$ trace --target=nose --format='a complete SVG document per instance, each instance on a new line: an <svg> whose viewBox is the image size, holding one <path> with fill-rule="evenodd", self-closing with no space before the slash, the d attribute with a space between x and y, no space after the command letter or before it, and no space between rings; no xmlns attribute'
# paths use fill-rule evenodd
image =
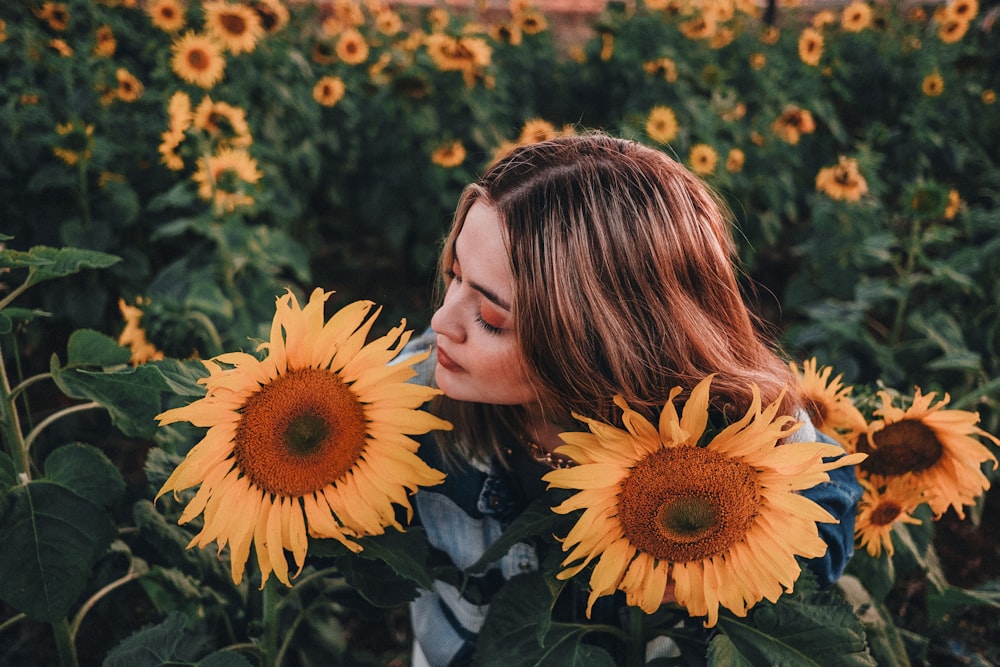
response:
<svg viewBox="0 0 1000 667"><path fill-rule="evenodd" d="M457 286L453 282L446 292L442 303L434 313L431 319L431 328L438 334L458 343L465 341L465 330L460 317L460 300L456 298Z"/></svg>

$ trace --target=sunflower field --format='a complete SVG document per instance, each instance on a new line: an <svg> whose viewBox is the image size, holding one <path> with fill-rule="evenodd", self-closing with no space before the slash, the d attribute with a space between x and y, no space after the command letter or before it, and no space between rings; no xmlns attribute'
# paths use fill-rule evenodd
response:
<svg viewBox="0 0 1000 667"><path fill-rule="evenodd" d="M277 375L304 348L291 333L296 326L357 353L339 364L362 378L430 320L438 281L436 259L459 193L491 161L514 146L595 128L661 148L690 167L722 195L734 218L748 297L801 376L817 426L865 459L855 555L837 587L820 590L805 572L792 590L744 609L718 608L708 634L682 608L635 614L628 642L670 636L681 651L658 665L1000 665L1000 549L996 490L1000 391L1000 5L986 0L812 3L795 0L612 0L579 31L530 1L410 4L383 0L63 0L13 0L0 13L0 665L408 665L411 642L407 606L435 568L420 532L397 523L415 486L438 483L435 471L421 469L358 517L332 492L322 506L265 494L258 528L221 525L207 489L231 483L194 476L209 410L228 400L222 367ZM552 622L557 586L539 576L494 602L475 665L611 665L591 629ZM566 520L543 507L506 533L490 554L498 556L530 530L562 531ZM336 309L345 334L325 325L316 290ZM378 302L378 324L351 304Z"/></svg>

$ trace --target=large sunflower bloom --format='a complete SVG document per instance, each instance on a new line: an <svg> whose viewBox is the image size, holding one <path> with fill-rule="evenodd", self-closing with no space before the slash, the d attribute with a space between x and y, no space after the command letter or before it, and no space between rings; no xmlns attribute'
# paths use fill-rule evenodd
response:
<svg viewBox="0 0 1000 667"><path fill-rule="evenodd" d="M336 539L356 553L362 548L353 538L382 533L389 525L401 530L395 511L399 505L412 515L408 492L443 481L443 474L427 466L416 455L418 444L409 435L450 428L450 424L418 409L438 390L407 382L415 373L411 367L427 355L418 355L389 364L411 337L402 323L381 338L365 343L378 312L370 301L355 301L324 322L324 305L330 294L317 288L303 308L290 292L278 298L269 340L260 346L269 353L263 360L244 352L225 353L205 363L211 374L205 380L206 396L184 407L168 410L157 417L162 425L184 420L209 429L167 480L157 496L201 485L179 519L183 524L204 513L204 527L189 545L203 547L216 540L220 549L230 545L233 582L240 583L253 544L264 584L271 573L290 586L286 549L301 571L307 551L307 536Z"/></svg>
<svg viewBox="0 0 1000 667"><path fill-rule="evenodd" d="M964 505L973 505L978 496L990 487L989 479L983 474L981 463L991 462L996 469L998 459L975 437L986 438L1000 446L1000 439L976 426L980 418L977 412L942 408L951 400L948 395L932 407L935 391L924 396L918 388L908 409L893 406L889 392L878 392L883 404L874 414L882 418L870 423L866 432L858 438L857 451L869 453L869 457L860 467L860 471L875 485L883 484L893 477L906 476L925 491L929 507L939 517L952 506L960 518L964 518Z"/></svg>
<svg viewBox="0 0 1000 667"><path fill-rule="evenodd" d="M832 367L826 366L817 371L817 360L813 358L804 362L801 369L794 361L789 364L792 371L799 379L799 389L809 416L816 429L839 442L849 451L854 451L857 437L867 430L867 420L854 404L850 395L854 387L842 385L842 374L831 379Z"/></svg>
<svg viewBox="0 0 1000 667"><path fill-rule="evenodd" d="M843 456L840 446L813 442L777 445L799 427L790 416L776 416L780 400L762 410L759 391L753 386L753 402L745 416L719 432L706 446L698 446L708 423L710 376L695 386L679 417L673 402L682 389L674 387L655 427L618 397L614 400L623 411L624 430L582 417L591 432L563 433L565 444L556 451L579 465L550 472L543 479L553 487L580 490L553 510L559 514L585 510L564 540L563 549L569 552L557 577L566 580L597 560L591 575L588 614L597 598L623 590L628 603L652 614L660 605L669 580L674 581L676 600L693 616L707 616L706 627L716 625L720 605L743 617L760 599L777 600L783 590L790 592L801 571L796 557L821 557L828 547L818 534L817 522L836 522L833 516L798 492L828 480L827 471L865 458L859 454ZM835 462L824 462L824 457L839 457Z"/></svg>

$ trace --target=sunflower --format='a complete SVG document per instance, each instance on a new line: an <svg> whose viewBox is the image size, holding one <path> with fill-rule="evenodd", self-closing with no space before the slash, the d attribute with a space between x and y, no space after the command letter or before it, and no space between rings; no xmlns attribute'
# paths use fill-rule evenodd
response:
<svg viewBox="0 0 1000 667"><path fill-rule="evenodd" d="M519 134L518 143L524 145L536 143L549 140L558 136L558 132L553 124L541 118L534 118L526 120Z"/></svg>
<svg viewBox="0 0 1000 667"><path fill-rule="evenodd" d="M433 163L445 168L453 168L462 164L466 157L466 150L461 141L457 140L445 143L439 146L432 152L431 159Z"/></svg>
<svg viewBox="0 0 1000 667"><path fill-rule="evenodd" d="M810 66L817 66L822 55L824 44L824 40L822 34L814 28L806 26L800 34L798 42L798 50L799 56L802 62Z"/></svg>
<svg viewBox="0 0 1000 667"><path fill-rule="evenodd" d="M676 64L673 59L666 57L662 57L654 60L645 62L643 65L644 72L655 77L661 77L668 82L672 83L677 81L678 73Z"/></svg>
<svg viewBox="0 0 1000 667"><path fill-rule="evenodd" d="M115 53L117 46L117 41L111 28L106 25L102 25L96 30L95 37L95 45L92 52L96 57L111 57Z"/></svg>
<svg viewBox="0 0 1000 667"><path fill-rule="evenodd" d="M602 46L599 55L599 57L602 62L609 62L614 55L615 45L614 33L607 31L603 31L601 34L601 40Z"/></svg>
<svg viewBox="0 0 1000 667"><path fill-rule="evenodd" d="M67 58L73 56L74 52L71 46L64 40L60 38L50 39L48 43L49 48L60 56Z"/></svg>
<svg viewBox="0 0 1000 667"><path fill-rule="evenodd" d="M369 46L361 32L354 28L350 28L342 32L337 41L335 49L338 57L345 63L351 65L356 65L364 63L368 59L369 53Z"/></svg>
<svg viewBox="0 0 1000 667"><path fill-rule="evenodd" d="M922 82L921 91L922 89L923 94L929 97L935 97L941 95L944 90L944 80L940 74L936 71L925 76Z"/></svg>
<svg viewBox="0 0 1000 667"><path fill-rule="evenodd" d="M185 91L177 91L171 95L168 104L168 126L171 131L182 133L186 131L192 124L192 113L190 96Z"/></svg>
<svg viewBox="0 0 1000 667"><path fill-rule="evenodd" d="M992 89L987 89L982 92L981 97L981 101L985 104L990 105L996 102L997 96L996 92Z"/></svg>
<svg viewBox="0 0 1000 667"><path fill-rule="evenodd" d="M135 102L141 97L144 91L143 84L132 74L127 70L123 68L118 68L116 72L117 88L117 98L125 102Z"/></svg>
<svg viewBox="0 0 1000 667"><path fill-rule="evenodd" d="M245 149L224 147L213 155L198 158L198 169L192 177L198 185L198 194L202 199L214 201L218 210L231 212L238 208L253 205L254 199L246 193L246 184L256 184L262 176L255 161Z"/></svg>
<svg viewBox="0 0 1000 667"><path fill-rule="evenodd" d="M802 134L810 134L814 132L816 127L811 112L794 105L788 105L772 124L772 130L775 134L788 143L793 145L798 143Z"/></svg>
<svg viewBox="0 0 1000 667"><path fill-rule="evenodd" d="M257 13L262 27L267 34L273 34L278 32L284 28L288 23L290 19L290 13L288 9L281 0L254 0L251 4L252 9Z"/></svg>
<svg viewBox="0 0 1000 667"><path fill-rule="evenodd" d="M810 22L814 28L821 29L825 26L835 24L837 21L837 16L832 10L821 10L814 14Z"/></svg>
<svg viewBox="0 0 1000 667"><path fill-rule="evenodd" d="M826 194L835 200L858 201L868 191L867 182L859 172L857 162L854 158L848 158L840 155L837 165L822 168L818 173L815 180L817 190Z"/></svg>
<svg viewBox="0 0 1000 667"><path fill-rule="evenodd" d="M951 44L959 41L967 34L971 22L958 20L946 20L941 23L938 30L938 37L941 42Z"/></svg>
<svg viewBox="0 0 1000 667"><path fill-rule="evenodd" d="M147 6L146 10L154 26L168 33L175 33L185 26L186 22L185 11L185 6L177 0L155 0Z"/></svg>
<svg viewBox="0 0 1000 667"><path fill-rule="evenodd" d="M910 514L924 502L923 493L910 480L897 477L890 480L884 487L878 488L866 479L860 479L864 492L859 504L855 527L855 537L860 548L865 548L869 555L878 559L884 549L889 557L895 553L891 537L892 529L897 523L918 524L922 522Z"/></svg>
<svg viewBox="0 0 1000 667"><path fill-rule="evenodd" d="M947 196L945 209L943 214L945 219L949 220L953 219L958 213L963 203L959 191L952 189L948 192Z"/></svg>
<svg viewBox="0 0 1000 667"><path fill-rule="evenodd" d="M164 359L164 353L147 339L146 332L142 325L144 299L140 296L134 305L128 305L124 299L119 299L118 305L122 316L125 321L125 325L117 341L121 346L130 348L131 353L130 364L137 365L150 361Z"/></svg>
<svg viewBox="0 0 1000 667"><path fill-rule="evenodd" d="M545 31L548 27L548 23L545 17L541 12L532 9L516 13L513 17L513 21L522 33L528 35L534 35Z"/></svg>
<svg viewBox="0 0 1000 667"><path fill-rule="evenodd" d="M183 130L169 129L161 134L161 142L158 149L161 155L161 162L169 169L173 171L181 171L184 167L184 163L183 159L176 151L185 138L185 134Z"/></svg>
<svg viewBox="0 0 1000 667"><path fill-rule="evenodd" d="M330 107L334 106L344 97L346 89L344 82L340 77L332 76L323 76L315 85L313 91L313 97L316 102L323 106Z"/></svg>
<svg viewBox="0 0 1000 667"><path fill-rule="evenodd" d="M872 9L867 3L856 0L845 7L841 14L841 28L847 32L861 32L870 26L872 22Z"/></svg>
<svg viewBox="0 0 1000 667"><path fill-rule="evenodd" d="M561 434L565 445L555 450L578 465L553 471L542 477L553 488L580 490L552 510L561 514L584 510L562 543L567 555L556 578L568 580L596 560L591 576L587 614L599 597L623 590L628 603L650 613L658 609L669 581L673 581L676 600L693 616L707 616L706 627L716 625L720 605L742 617L760 599L777 600L783 589L790 593L801 571L796 557L820 557L828 547L818 534L817 522L835 522L834 517L798 492L829 479L826 471L864 459L864 455L844 455L840 446L811 442L777 445L799 427L790 416L777 416L780 399L762 410L758 388L752 387L753 401L746 415L717 433L705 447L699 445L708 423L710 375L693 389L680 417L673 402L682 388L673 388L656 426L631 409L620 396L614 400L622 410L625 429L577 416L591 431ZM824 457L839 457L835 462L824 462Z"/></svg>
<svg viewBox="0 0 1000 667"><path fill-rule="evenodd" d="M982 463L991 462L996 469L997 459L976 437L988 439L1000 446L1000 439L976 426L980 416L974 412L953 409L943 410L951 398L947 395L932 407L935 392L925 395L917 388L910 407L906 410L892 405L892 398L888 392L878 392L883 406L874 413L882 419L870 423L866 431L858 438L857 451L870 454L868 458L860 467L860 472L876 485L884 484L893 477L904 476L912 478L915 484L924 490L931 510L940 517L951 506L960 518L964 518L963 506L973 504L978 496L990 487L989 479L982 473Z"/></svg>
<svg viewBox="0 0 1000 667"><path fill-rule="evenodd" d="M762 53L757 52L750 55L749 62L750 66L753 70L758 71L762 70L766 66L767 60L766 56Z"/></svg>
<svg viewBox="0 0 1000 667"><path fill-rule="evenodd" d="M254 51L257 43L265 34L259 15L250 7L239 3L231 4L226 0L213 0L204 4L205 24L207 32L219 42L225 49L234 54Z"/></svg>
<svg viewBox="0 0 1000 667"><path fill-rule="evenodd" d="M682 34L689 39L696 40L707 39L713 36L716 30L716 25L714 20L709 16L703 13L702 15L683 22L680 24L679 28Z"/></svg>
<svg viewBox="0 0 1000 667"><path fill-rule="evenodd" d="M411 366L427 356L418 355L390 364L411 336L402 323L371 343L365 343L378 312L370 301L355 301L324 322L324 305L330 294L317 288L302 309L291 292L279 297L264 360L242 352L225 353L205 363L211 374L205 380L206 396L186 406L166 411L157 417L162 425L184 420L209 429L165 482L156 497L201 485L178 521L185 523L204 513L204 526L188 546L204 547L217 540L220 551L229 543L233 582L241 583L252 543L255 549L263 587L272 572L282 582L290 586L286 550L291 552L300 571L305 561L308 536L336 539L355 552L363 549L353 538L382 533L390 526L402 530L394 510L401 505L413 517L408 492L443 481L443 474L427 466L416 456L417 444L409 435L450 428L450 424L418 409L438 391L409 381L415 374Z"/></svg>
<svg viewBox="0 0 1000 667"><path fill-rule="evenodd" d="M817 360L813 358L803 362L801 370L794 361L789 364L793 373L799 380L799 391L810 419L817 430L838 441L849 451L854 451L857 437L867 429L867 421L850 397L853 387L842 385L842 375L838 375L831 380L832 368L827 366L817 370Z"/></svg>
<svg viewBox="0 0 1000 667"><path fill-rule="evenodd" d="M734 147L728 152L725 164L726 170L732 173L736 173L741 171L745 162L745 154L743 150Z"/></svg>
<svg viewBox="0 0 1000 667"><path fill-rule="evenodd" d="M645 128L647 135L654 141L664 144L668 143L674 140L678 134L679 126L675 113L669 106L657 105L652 108L648 116Z"/></svg>
<svg viewBox="0 0 1000 667"><path fill-rule="evenodd" d="M376 30L382 34L388 36L394 36L403 30L403 22L399 13L389 8L382 8L376 12L373 20Z"/></svg>
<svg viewBox="0 0 1000 667"><path fill-rule="evenodd" d="M225 146L248 147L253 143L252 135L246 119L246 113L244 109L219 101L214 101L207 95L192 113L192 127L208 134L221 145Z"/></svg>
<svg viewBox="0 0 1000 667"><path fill-rule="evenodd" d="M943 21L947 21L951 20L969 22L976 17L979 11L979 7L978 0L953 0L945 4L941 9L941 14Z"/></svg>
<svg viewBox="0 0 1000 667"><path fill-rule="evenodd" d="M712 174L715 170L718 162L719 156L715 149L710 145L703 143L699 143L692 147L689 154L689 161L691 168L695 173L703 176Z"/></svg>
<svg viewBox="0 0 1000 667"><path fill-rule="evenodd" d="M226 64L219 45L209 36L189 32L172 43L171 50L174 54L171 60L172 70L183 80L206 89L210 88L222 79Z"/></svg>
<svg viewBox="0 0 1000 667"><path fill-rule="evenodd" d="M51 29L57 31L62 32L67 29L70 18L70 14L66 4L58 2L44 2L41 8L33 11L39 19L46 21Z"/></svg>

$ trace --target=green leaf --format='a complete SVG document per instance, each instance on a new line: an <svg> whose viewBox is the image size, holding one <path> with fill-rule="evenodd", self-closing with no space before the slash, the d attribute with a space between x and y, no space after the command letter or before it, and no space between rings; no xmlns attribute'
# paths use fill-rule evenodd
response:
<svg viewBox="0 0 1000 667"><path fill-rule="evenodd" d="M209 375L208 371L202 361L181 361L173 359L164 359L146 363L159 370L167 384L171 393L178 396L201 397L205 395L206 389L204 384L199 383L199 380Z"/></svg>
<svg viewBox="0 0 1000 667"><path fill-rule="evenodd" d="M115 534L114 527L106 513L98 506L60 484L45 480L39 480L15 488L6 495L0 515L0 571L17 574L0 577L0 599L34 619L42 621L54 621L65 617L83 591L96 559L105 552Z"/></svg>
<svg viewBox="0 0 1000 667"><path fill-rule="evenodd" d="M67 366L92 366L101 367L116 366L128 363L130 356L130 351L126 348L119 345L117 341L97 331L89 329L80 329L72 333L67 344Z"/></svg>
<svg viewBox="0 0 1000 667"><path fill-rule="evenodd" d="M599 647L582 643L585 634L593 629L583 625L562 623L548 623L554 599L543 573L534 572L510 578L493 599L478 638L473 663L474 667L518 667L522 666L549 667L613 667L615 663L611 655ZM547 631L540 633L539 627L548 627Z"/></svg>
<svg viewBox="0 0 1000 667"><path fill-rule="evenodd" d="M730 637L723 632L714 636L710 642L707 657L707 663L708 667L754 667L754 663L748 660L737 648Z"/></svg>
<svg viewBox="0 0 1000 667"><path fill-rule="evenodd" d="M864 629L850 606L843 598L828 592L815 592L811 581L805 580L807 575L797 581L797 592L793 595L782 595L776 604L764 601L755 606L744 619L724 610L719 615L718 628L730 638L736 650L752 664L839 667L875 667L875 663L868 651Z"/></svg>
<svg viewBox="0 0 1000 667"><path fill-rule="evenodd" d="M152 437L158 428L154 417L162 411L161 394L169 390L168 384L155 366L142 365L124 370L99 372L61 367L57 356L53 355L50 362L50 369L57 385L69 397L96 401L107 409L115 426L128 436L144 438Z"/></svg>
<svg viewBox="0 0 1000 667"><path fill-rule="evenodd" d="M36 246L28 251L20 251L6 250L0 251L0 268L16 269L21 268L30 268L27 284L32 285L48 280L68 276L88 268L106 268L120 261L119 257L97 251L73 248L54 248L46 246Z"/></svg>
<svg viewBox="0 0 1000 667"><path fill-rule="evenodd" d="M118 467L100 450L88 444L82 443L71 443L57 448L46 458L44 466L46 479L60 483L83 497L100 506L111 506L123 496L125 489L125 482Z"/></svg>
<svg viewBox="0 0 1000 667"><path fill-rule="evenodd" d="M910 667L910 662L904 642L889 610L882 602L875 600L856 577L844 574L837 582L837 587L854 610L864 627L870 652L880 667Z"/></svg>
<svg viewBox="0 0 1000 667"><path fill-rule="evenodd" d="M940 619L953 612L957 607L987 606L995 609L1000 608L1000 590L983 590L969 589L948 585L943 591L937 592L929 590L927 595L928 611L928 618Z"/></svg>
<svg viewBox="0 0 1000 667"><path fill-rule="evenodd" d="M338 569L347 583L369 602L377 607L388 608L397 607L413 600L418 596L418 590L411 580L402 577L383 561L354 557L344 557L338 561Z"/></svg>
<svg viewBox="0 0 1000 667"><path fill-rule="evenodd" d="M146 626L122 642L106 655L102 667L162 667L170 665L185 664L209 667L251 667L252 663L236 651L215 651L199 659L196 657L208 650L209 640L200 630L188 629L185 617L180 614L170 614L158 625Z"/></svg>

